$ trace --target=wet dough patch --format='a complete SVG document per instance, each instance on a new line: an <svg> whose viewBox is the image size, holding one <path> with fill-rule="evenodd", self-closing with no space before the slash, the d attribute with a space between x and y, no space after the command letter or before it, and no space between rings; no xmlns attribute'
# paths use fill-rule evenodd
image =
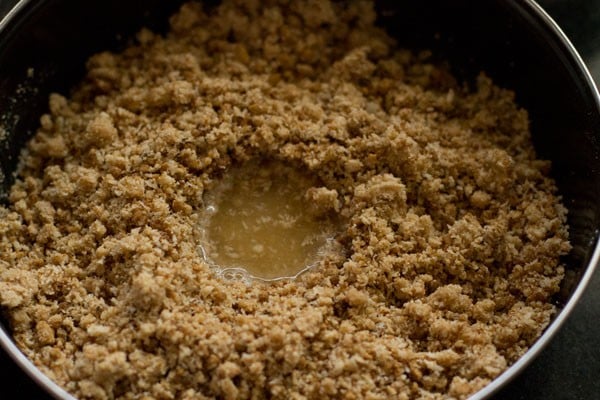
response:
<svg viewBox="0 0 600 400"><path fill-rule="evenodd" d="M204 259L213 266L217 274L225 279L236 279L251 283L255 280L272 281L283 279L294 279L302 273L318 266L319 261L330 253L342 251L334 238L339 229L335 221L335 210L340 208L336 192L318 186L317 180L295 168L279 162L263 161L246 163L227 173L205 197L204 209L201 213L200 238L200 249Z"/></svg>

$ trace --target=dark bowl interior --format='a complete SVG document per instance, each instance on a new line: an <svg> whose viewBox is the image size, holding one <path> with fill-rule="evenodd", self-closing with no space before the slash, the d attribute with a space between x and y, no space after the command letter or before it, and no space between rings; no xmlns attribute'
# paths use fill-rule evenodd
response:
<svg viewBox="0 0 600 400"><path fill-rule="evenodd" d="M600 215L600 112L593 84L575 54L556 29L531 1L523 0L452 0L402 1L382 0L377 2L381 17L380 21L397 40L400 47L432 50L435 60L449 63L457 76L468 83L483 70L499 85L516 91L518 103L529 111L534 142L539 156L552 161L552 172L569 212L570 237L574 248L565 261L569 269L561 292L556 299L557 304L564 306L580 283L584 272L588 269L597 240ZM22 147L38 126L40 115L46 110L49 92L66 93L83 76L85 60L99 50L123 48L138 29L144 26L163 32L168 24L168 17L183 1L139 0L39 0L22 1L17 11L0 29L0 125L5 129L5 138L0 140L1 151L0 166L5 179L0 182L0 198L5 199Z"/></svg>

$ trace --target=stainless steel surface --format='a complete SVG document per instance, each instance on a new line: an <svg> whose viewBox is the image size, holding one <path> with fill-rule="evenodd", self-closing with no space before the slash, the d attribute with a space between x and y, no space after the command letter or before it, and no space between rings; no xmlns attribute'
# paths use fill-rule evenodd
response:
<svg viewBox="0 0 600 400"><path fill-rule="evenodd" d="M549 343L566 321L569 316L574 309L585 290L588 286L600 261L600 241L596 240L595 247L591 260L579 284L567 303L564 307L554 319L544 333L526 353L516 363L512 365L491 383L471 397L470 400L481 400L489 397L516 377L526 366L530 364ZM555 38L548 38L559 41L572 58L576 60L578 67L584 72L586 81L593 89L596 106L596 111L600 114L600 95L596 86L593 78L581 57L566 35L558 25L546 12L539 4L532 0L528 2L534 12L541 16L547 25L551 27Z"/></svg>
<svg viewBox="0 0 600 400"><path fill-rule="evenodd" d="M543 348L547 345L567 319L576 306L580 297L591 280L594 273L594 269L600 261L600 244L596 243L590 264L582 278L577 288L567 303L543 335L527 353L527 354L484 389L470 398L474 400L488 398L499 389L507 384L534 359ZM43 387L57 399L73 400L71 396L55 384L37 369L32 364L17 348L12 342L6 332L0 329L0 344L13 361L18 365L39 385ZM579 68L584 71L588 85L594 86L593 79L581 58L562 31L544 11L541 7L531 0L525 1L532 12L542 17L548 25L552 27L554 37L577 63ZM0 13L10 8L10 4L16 2L4 0L0 2ZM595 102L600 113L600 96L595 89ZM22 0L16 7L23 7L32 0ZM600 59L600 52L596 58L589 59L592 64ZM0 35L2 30L6 19L0 22ZM8 361L0 358L0 363Z"/></svg>

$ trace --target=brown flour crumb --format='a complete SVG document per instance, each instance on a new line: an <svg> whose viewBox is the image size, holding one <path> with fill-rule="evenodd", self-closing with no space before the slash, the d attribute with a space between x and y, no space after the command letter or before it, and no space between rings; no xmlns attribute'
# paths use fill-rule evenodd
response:
<svg viewBox="0 0 600 400"><path fill-rule="evenodd" d="M498 88L482 75L473 93L458 85L447 73L407 51L394 49L392 40L372 25L375 18L370 2L286 1L227 0L211 11L189 2L171 19L172 31L164 38L145 30L138 35L139 44L119 54L101 53L89 59L87 77L68 99L54 94L40 129L27 148L7 208L0 208L0 297L18 346L50 377L80 399L263 399L462 399L486 385L522 355L541 333L555 311L551 301L564 274L558 258L569 250L565 214L548 173L549 163L535 159L526 112L516 107L512 93ZM296 280L252 285L218 279L199 254L196 229L205 193L229 168L266 157L310 172L323 183L305 195L348 222L338 238L348 257L331 257Z"/></svg>

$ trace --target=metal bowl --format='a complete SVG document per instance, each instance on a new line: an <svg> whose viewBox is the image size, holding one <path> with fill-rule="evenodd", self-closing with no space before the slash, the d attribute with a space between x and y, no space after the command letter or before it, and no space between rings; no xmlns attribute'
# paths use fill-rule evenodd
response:
<svg viewBox="0 0 600 400"><path fill-rule="evenodd" d="M560 310L543 334L523 357L486 387L470 398L475 399L487 398L517 375L548 343L574 308L600 259L599 231L600 219L600 98L590 75L576 51L553 20L533 0L452 0L403 1L384 0L376 2L381 16L380 21L397 40L400 47L432 50L436 59L449 62L458 77L468 82L483 70L499 85L516 91L518 103L529 111L534 144L540 158L552 160L552 172L569 213L570 239L574 249L564 260L567 266L566 276L556 302ZM0 184L0 198L4 199L21 149L37 128L39 117L45 110L49 93L56 91L64 93L83 76L85 61L91 54L104 49L117 50L124 47L133 33L143 26L160 31L166 30L167 18L183 1L137 0L21 0L0 24L0 123L6 134L1 141L0 170L5 178ZM38 370L12 342L7 325L0 320L0 345L29 376L56 399L74 399Z"/></svg>

